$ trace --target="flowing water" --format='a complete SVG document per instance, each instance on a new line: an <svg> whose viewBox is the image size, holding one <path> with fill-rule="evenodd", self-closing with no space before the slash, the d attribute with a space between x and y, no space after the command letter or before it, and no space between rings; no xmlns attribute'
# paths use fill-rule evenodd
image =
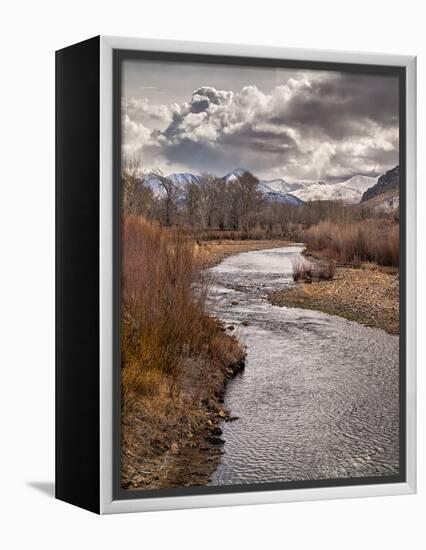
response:
<svg viewBox="0 0 426 550"><path fill-rule="evenodd" d="M398 337L341 318L310 310L272 306L266 299L266 292L292 284L292 261L303 261L301 245L261 251L249 252L230 257L209 271L212 279L211 302L212 313L224 322L247 348L246 370L228 383L224 404L238 420L223 424L224 452L221 462L212 480L212 485L390 475L398 473L399 453L399 413L398 380L399 376Z"/></svg>

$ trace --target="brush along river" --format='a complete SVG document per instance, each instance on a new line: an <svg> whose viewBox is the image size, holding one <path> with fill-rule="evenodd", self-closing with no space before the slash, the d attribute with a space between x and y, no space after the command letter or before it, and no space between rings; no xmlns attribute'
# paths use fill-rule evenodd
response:
<svg viewBox="0 0 426 550"><path fill-rule="evenodd" d="M267 292L292 284L292 262L303 261L301 245L242 253L228 258L209 271L211 279L210 302L211 313L224 323L247 349L246 367L244 372L228 383L225 396L225 405L239 420L223 424L224 454L211 482L215 485L393 475L399 472L399 337L377 329L372 329L342 318L304 309L273 306L266 299Z"/></svg>

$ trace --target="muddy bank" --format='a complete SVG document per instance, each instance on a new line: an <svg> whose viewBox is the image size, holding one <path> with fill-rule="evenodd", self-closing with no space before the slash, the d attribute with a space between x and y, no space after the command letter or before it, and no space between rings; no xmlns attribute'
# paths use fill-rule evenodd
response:
<svg viewBox="0 0 426 550"><path fill-rule="evenodd" d="M395 270L386 270L370 264L366 264L358 268L348 267L337 267L333 280L325 281L313 281L309 283L299 283L292 287L270 292L267 297L273 305L293 307L317 310L330 314L344 317L369 327L382 329L391 334L399 334L399 276ZM308 257L310 261L316 261Z"/></svg>
<svg viewBox="0 0 426 550"><path fill-rule="evenodd" d="M230 336L224 334L219 343L224 349L222 361L206 359L198 362L189 359L183 367L181 376L177 386L162 384L163 391L156 395L139 397L122 410L122 487L128 489L157 489L175 487L205 485L209 482L220 461L223 443L221 424L235 420L224 405L224 395L227 382L244 369L245 353L241 346Z"/></svg>

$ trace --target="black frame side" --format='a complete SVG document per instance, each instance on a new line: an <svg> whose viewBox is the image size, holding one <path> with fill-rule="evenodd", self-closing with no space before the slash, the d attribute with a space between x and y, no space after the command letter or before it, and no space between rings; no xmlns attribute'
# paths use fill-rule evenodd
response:
<svg viewBox="0 0 426 550"><path fill-rule="evenodd" d="M406 297L406 115L406 69L402 66L369 65L354 63L326 62L203 54L114 49L113 54L113 188L114 229L113 250L114 272L113 290L114 312L113 417L113 500L179 496L252 492L311 488L401 483L406 481ZM120 226L121 212L121 192L120 185L121 163L121 107L122 63L127 60L172 61L186 63L235 65L341 71L356 74L385 75L399 78L399 154L400 176L400 334L399 409L399 474L354 478L325 479L289 482L268 482L252 484L168 488L151 490L135 489L122 489L120 481L121 457L121 425L120 402L121 398L120 333L121 328L119 311L121 302L121 230Z"/></svg>
<svg viewBox="0 0 426 550"><path fill-rule="evenodd" d="M56 52L56 372L56 391L55 410L56 430L55 497L98 514L100 510L99 361L99 153L100 93L100 37L95 37Z"/></svg>

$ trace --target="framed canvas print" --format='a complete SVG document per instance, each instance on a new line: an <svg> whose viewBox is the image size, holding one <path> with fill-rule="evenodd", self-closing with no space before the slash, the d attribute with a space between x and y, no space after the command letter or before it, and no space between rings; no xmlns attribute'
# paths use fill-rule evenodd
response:
<svg viewBox="0 0 426 550"><path fill-rule="evenodd" d="M108 37L96 37L56 52L56 312L56 497L98 513L106 513L410 493L416 490L415 435L415 211L415 57L163 41Z"/></svg>

